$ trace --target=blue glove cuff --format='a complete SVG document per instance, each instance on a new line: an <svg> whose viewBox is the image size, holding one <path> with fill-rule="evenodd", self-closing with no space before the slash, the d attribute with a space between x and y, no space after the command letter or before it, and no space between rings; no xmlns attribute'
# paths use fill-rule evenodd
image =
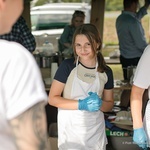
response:
<svg viewBox="0 0 150 150"><path fill-rule="evenodd" d="M134 130L133 136L133 140L137 145L138 143L138 146L145 150L147 149L147 137L143 127L135 129Z"/></svg>
<svg viewBox="0 0 150 150"><path fill-rule="evenodd" d="M141 128L137 128L132 130L136 131L139 130L137 131L141 130L144 130L144 128L142 127Z"/></svg>
<svg viewBox="0 0 150 150"><path fill-rule="evenodd" d="M78 110L85 110L85 105L83 104L83 100L80 100L79 98L78 103Z"/></svg>

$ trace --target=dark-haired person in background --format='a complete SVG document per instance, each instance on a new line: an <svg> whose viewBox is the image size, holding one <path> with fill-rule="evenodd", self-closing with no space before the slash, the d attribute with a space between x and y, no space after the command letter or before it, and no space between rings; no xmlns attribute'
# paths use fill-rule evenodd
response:
<svg viewBox="0 0 150 150"><path fill-rule="evenodd" d="M127 80L127 67L130 66L137 66L138 63L140 58L143 53L144 50L147 45L144 30L141 23L141 19L147 14L147 10L149 5L149 0L145 0L145 2L144 6L140 8L138 12L137 11L139 4L139 0L124 0L123 3L124 9L121 14L122 15L119 15L116 21L116 27L119 43L120 57L120 61L122 65L124 80Z"/></svg>
<svg viewBox="0 0 150 150"><path fill-rule="evenodd" d="M69 57L73 55L72 43L73 35L77 27L83 24L85 19L85 15L83 11L77 10L76 9L73 15L72 14L71 24L66 26L65 27L63 32L59 40L59 51L60 51L64 54L64 58L66 56L70 56Z"/></svg>

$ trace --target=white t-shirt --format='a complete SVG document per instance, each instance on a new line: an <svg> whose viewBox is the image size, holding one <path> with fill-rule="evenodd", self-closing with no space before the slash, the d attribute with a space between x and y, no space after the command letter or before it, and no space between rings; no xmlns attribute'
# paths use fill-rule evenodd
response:
<svg viewBox="0 0 150 150"><path fill-rule="evenodd" d="M0 40L0 149L3 150L16 150L16 149L13 143L13 140L10 133L10 128L8 124L8 120L12 119L19 115L31 107L35 104L41 101L43 101L47 102L47 97L39 69L32 55L24 47L17 43L13 42L9 42L4 40Z"/></svg>

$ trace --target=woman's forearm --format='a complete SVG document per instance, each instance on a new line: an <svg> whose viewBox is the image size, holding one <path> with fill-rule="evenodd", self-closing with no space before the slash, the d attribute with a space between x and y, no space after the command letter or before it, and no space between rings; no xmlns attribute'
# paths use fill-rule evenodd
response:
<svg viewBox="0 0 150 150"><path fill-rule="evenodd" d="M55 97L50 97L49 100L49 104L55 107L61 108L61 109L76 110L78 109L78 101L77 100L67 99L64 98L60 96L53 96Z"/></svg>
<svg viewBox="0 0 150 150"><path fill-rule="evenodd" d="M143 126L142 115L142 99L144 91L144 89L139 88L133 85L131 92L130 102L132 103L130 103L131 107L131 111L133 122L133 128L141 128Z"/></svg>

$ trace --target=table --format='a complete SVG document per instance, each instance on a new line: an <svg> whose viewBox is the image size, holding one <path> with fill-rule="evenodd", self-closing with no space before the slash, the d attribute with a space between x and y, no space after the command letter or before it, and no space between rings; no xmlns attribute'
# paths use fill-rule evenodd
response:
<svg viewBox="0 0 150 150"><path fill-rule="evenodd" d="M104 59L107 65L108 64L120 64L120 59L118 58L116 58L104 57Z"/></svg>
<svg viewBox="0 0 150 150"><path fill-rule="evenodd" d="M123 80L114 80L114 98L115 100L120 102L120 106L126 107L126 108L128 107L130 103L130 99L131 89L132 85L128 82Z"/></svg>
<svg viewBox="0 0 150 150"><path fill-rule="evenodd" d="M114 89L118 90L116 89L121 90L130 90L132 86L129 82L122 80L114 80Z"/></svg>
<svg viewBox="0 0 150 150"><path fill-rule="evenodd" d="M119 97L120 105L121 106L127 107L129 105L131 92L132 85L129 83L124 81L118 80L114 80L114 90L119 90L120 94L121 93ZM144 116L146 106L149 98L148 95L148 90L146 89L143 94L143 99L142 97L143 101L142 110L142 115Z"/></svg>

